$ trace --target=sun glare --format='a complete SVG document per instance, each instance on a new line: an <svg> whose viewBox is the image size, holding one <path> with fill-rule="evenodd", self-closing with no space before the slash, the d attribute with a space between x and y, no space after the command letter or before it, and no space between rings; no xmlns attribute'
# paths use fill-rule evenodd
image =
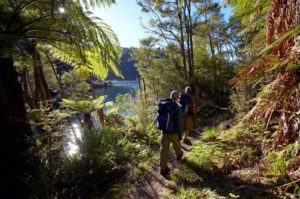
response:
<svg viewBox="0 0 300 199"><path fill-rule="evenodd" d="M64 14L65 12L65 8L63 7L59 7L58 9L59 13L60 13Z"/></svg>

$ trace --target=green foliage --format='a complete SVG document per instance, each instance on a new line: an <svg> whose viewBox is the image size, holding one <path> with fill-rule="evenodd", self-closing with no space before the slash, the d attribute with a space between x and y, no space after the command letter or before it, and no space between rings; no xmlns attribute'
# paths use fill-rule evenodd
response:
<svg viewBox="0 0 300 199"><path fill-rule="evenodd" d="M292 28L288 31L287 31L283 34L271 44L267 46L262 50L258 56L262 56L265 52L266 53L277 46L281 43L287 39L294 37L295 37L295 36L300 34L300 25L296 25L296 26Z"/></svg>
<svg viewBox="0 0 300 199"><path fill-rule="evenodd" d="M202 134L202 139L207 140L215 140L217 138L218 134L218 132L214 129L216 128L213 128L205 130L204 131Z"/></svg>
<svg viewBox="0 0 300 199"><path fill-rule="evenodd" d="M16 55L23 56L24 49L19 46L26 45L30 48L31 45L37 46L37 50L41 52L47 52L53 60L58 59L73 66L77 70L82 73L92 73L103 79L107 76L108 70L113 71L116 75L121 76L116 64L119 60L121 52L118 40L112 30L100 18L96 17L89 11L84 11L81 2L77 1L71 1L63 5L66 12L61 13L57 10L60 5L53 3L49 0L41 1L0 1L0 9L6 16L1 16L1 27L0 34L4 36L0 39L1 47L1 56L7 56ZM20 41L23 45L18 45Z"/></svg>
<svg viewBox="0 0 300 199"><path fill-rule="evenodd" d="M270 161L270 166L268 170L267 175L269 175L273 176L277 178L285 178L287 175L287 163L283 156L284 151L279 152L271 151L267 154L266 159L268 161Z"/></svg>
<svg viewBox="0 0 300 199"><path fill-rule="evenodd" d="M181 75L176 72L176 66L172 62L172 54L170 54L174 52L174 49L167 49L161 50L151 47L155 44L149 44L149 45L141 47L133 53L133 57L139 62L134 66L136 66L140 74L144 79L146 90L148 98L149 97L156 100L164 96L168 96L171 90L176 89L180 91L184 88L185 84L185 80Z"/></svg>
<svg viewBox="0 0 300 199"><path fill-rule="evenodd" d="M298 159L297 157L299 153L300 147L298 142L297 142L290 144L285 147L281 150L280 151L270 150L267 154L263 161L269 165L266 175L269 176L273 177L278 180L289 180L293 181L293 178L289 175L296 169L292 168L297 164Z"/></svg>
<svg viewBox="0 0 300 199"><path fill-rule="evenodd" d="M233 18L237 20L241 20L244 26L245 25L249 24L254 21L254 22L259 21L259 19L262 17L265 21L265 17L262 15L265 15L267 13L269 5L270 5L271 1L269 0L256 1L254 0L243 1L235 0L228 0L227 3L234 6L233 14Z"/></svg>
<svg viewBox="0 0 300 199"><path fill-rule="evenodd" d="M79 148L80 155L84 158L90 158L90 157L106 155L109 156L111 155L111 160L109 161L114 161L113 158L117 154L112 154L113 150L121 136L121 134L114 130L108 127L103 127L100 129L96 130L92 130L88 128L84 128L82 132L81 133L81 137L76 139L76 144Z"/></svg>
<svg viewBox="0 0 300 199"><path fill-rule="evenodd" d="M199 199L197 198L206 199L223 199L228 198L232 199L234 198L238 198L240 197L231 193L228 197L223 197L225 196L220 195L215 191L210 188L200 188L202 189L196 188L192 188L181 186L178 191L178 193L172 194L167 193L163 193L164 198L171 199L179 199L177 198L184 199Z"/></svg>
<svg viewBox="0 0 300 199"><path fill-rule="evenodd" d="M138 140L142 144L154 147L155 148L159 146L160 131L156 127L155 121L156 107L154 104L154 101L150 101L154 98L149 97L149 99L143 99L143 97L137 93L136 96L128 95L119 95L117 98L117 106L120 111L126 112L125 123L126 128L125 132L125 136L129 139L135 141L133 140Z"/></svg>
<svg viewBox="0 0 300 199"><path fill-rule="evenodd" d="M179 190L179 194L175 197L179 199L184 199L188 198L193 199L197 199L199 195L197 190L193 189L187 190L182 186Z"/></svg>
<svg viewBox="0 0 300 199"><path fill-rule="evenodd" d="M249 102L251 99L251 94L247 88L245 87L236 87L232 92L232 93L230 97L230 110L235 114L237 118L243 118L250 109L250 105Z"/></svg>
<svg viewBox="0 0 300 199"><path fill-rule="evenodd" d="M91 88L91 86L87 83L85 82L85 78L80 77L80 76L75 70L68 72L64 73L61 77L63 86L64 88L64 95L72 99L78 99L83 96L86 95Z"/></svg>
<svg viewBox="0 0 300 199"><path fill-rule="evenodd" d="M222 131L220 134L219 138L224 141L237 141L238 136L241 132L240 130L234 127L229 130L231 131Z"/></svg>
<svg viewBox="0 0 300 199"><path fill-rule="evenodd" d="M64 173L61 174L62 178L58 176L61 180L60 183L63 183L65 187L73 187L73 188L63 193L65 197L70 197L71 195L82 194L82 189L84 186L86 197L91 196L108 188L111 183L122 175L124 174L126 166L123 161L125 161L127 157L123 151L123 145L120 144L119 140L122 139L122 133L106 126L101 129L97 129L83 128L81 134L81 138L76 139L76 143L79 148L79 154L66 160L62 167ZM100 189L93 189L97 186Z"/></svg>
<svg viewBox="0 0 300 199"><path fill-rule="evenodd" d="M65 106L75 111L87 113L91 113L92 112L110 105L112 105L113 102L108 102L104 103L106 96L99 96L99 97L93 100L76 100L76 101L68 99L63 99L63 102Z"/></svg>
<svg viewBox="0 0 300 199"><path fill-rule="evenodd" d="M25 181L26 185L30 191L30 198L35 199L43 198L47 199L51 199L52 198L51 187L53 186L53 182L49 179L49 176L47 172L44 168L39 168L38 173L38 177L37 179L33 178L29 179L22 179Z"/></svg>
<svg viewBox="0 0 300 199"><path fill-rule="evenodd" d="M113 184L124 176L125 172L130 168L135 175L139 172L141 173L149 169L148 167L153 163L153 159L151 159L152 153L150 148L142 143L130 141L125 138L123 133L119 129L115 129L105 126L101 129L97 129L85 128L81 129L81 137L77 138L75 141L79 148L78 153L73 156L64 156L62 152L59 156L51 156L52 159L47 160L53 162L49 167L42 167L46 169L40 172L40 178L28 181L28 184L34 192L34 197L38 198L41 196L51 198L57 194L60 198L72 198L81 197L88 198L101 195L113 186ZM134 171L136 169L139 171Z"/></svg>
<svg viewBox="0 0 300 199"><path fill-rule="evenodd" d="M141 47L133 54L138 63L136 65L145 83L146 92L148 96L153 96L156 100L168 95L170 91L176 89L180 92L188 85L193 85L196 99L203 99L219 105L227 105L229 90L228 80L233 76L233 70L229 66L233 56L232 48L234 48L229 40L231 34L228 34L223 17L220 12L220 8L219 4L209 1L200 1L192 3L191 16L189 21L189 15L187 11L190 1L184 1L182 8L178 0L171 4L165 1L148 1L140 0L138 3L144 11L154 16L150 20L148 29L151 33L149 37L141 41ZM188 27L189 22L193 28Z"/></svg>
<svg viewBox="0 0 300 199"><path fill-rule="evenodd" d="M53 110L51 102L45 102L40 104L40 108L36 109L28 110L28 113L30 120L33 132L33 139L35 143L35 155L40 158L41 162L43 163L45 167L49 168L48 175L53 175L54 169L56 162L56 158L63 154L64 139L63 130L66 126L65 123L65 119L70 116L70 113L65 113L58 110ZM45 168L41 168L42 173Z"/></svg>
<svg viewBox="0 0 300 199"><path fill-rule="evenodd" d="M187 156L187 161L199 166L199 167L203 168L207 171L212 171L215 169L216 165L216 164L213 160L213 156L215 152L221 152L221 154L223 150L222 149L218 143L211 143L205 144L202 142L196 142L198 143L194 144L193 149L189 154L188 158Z"/></svg>
<svg viewBox="0 0 300 199"><path fill-rule="evenodd" d="M240 148L239 148L234 151L233 151L231 155L232 155L234 159L233 162L234 164L245 165L250 165L254 163L255 160L256 162L257 156L257 149L253 149L252 147L244 146Z"/></svg>

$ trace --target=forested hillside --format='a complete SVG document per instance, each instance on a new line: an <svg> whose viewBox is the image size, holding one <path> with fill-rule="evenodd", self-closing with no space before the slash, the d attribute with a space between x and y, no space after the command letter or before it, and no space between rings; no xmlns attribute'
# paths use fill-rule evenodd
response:
<svg viewBox="0 0 300 199"><path fill-rule="evenodd" d="M136 0L141 12L148 16L149 22L142 24L148 36L142 39L138 48L121 48L119 41L112 29L101 19L93 14L97 6L107 9L119 1L111 0L0 0L0 123L1 131L0 158L0 198L82 199L115 198L221 199L246 198L288 198L295 199L300 197L300 47L300 0ZM98 94L87 81L91 75L102 80L111 79L139 80L136 86L116 85L114 92L127 91L107 103L108 95ZM230 18L224 16L224 6L231 6ZM96 88L105 93L113 87Z"/></svg>
<svg viewBox="0 0 300 199"><path fill-rule="evenodd" d="M123 51L120 62L118 65L118 67L122 73L124 80L136 80L139 78L139 74L136 69L134 65L136 64L136 59L135 61L132 57L132 52L136 49L132 47L133 48L123 48ZM123 80L123 78L118 77L111 72L108 75L107 80Z"/></svg>

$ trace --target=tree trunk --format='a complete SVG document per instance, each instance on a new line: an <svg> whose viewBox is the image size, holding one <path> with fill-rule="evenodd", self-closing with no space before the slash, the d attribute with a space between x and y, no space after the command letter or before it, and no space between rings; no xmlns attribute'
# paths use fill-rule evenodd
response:
<svg viewBox="0 0 300 199"><path fill-rule="evenodd" d="M49 55L45 52L45 56L46 55L51 66L54 74L55 76L60 89L60 91L63 97L64 95L65 97L64 92L62 82L58 75L56 70L54 66L54 64L51 59Z"/></svg>
<svg viewBox="0 0 300 199"><path fill-rule="evenodd" d="M28 78L28 72L26 67L23 67L22 73L23 89L24 97L25 101L29 106L31 109L36 108L33 98L30 94L29 92L28 85L29 85Z"/></svg>
<svg viewBox="0 0 300 199"><path fill-rule="evenodd" d="M7 58L0 58L0 117L1 137L0 152L1 158L0 165L0 195L4 198L27 198L29 193L24 183L25 175L32 176L32 175L34 164L28 151L31 146L30 139L32 135L31 129L28 120L24 104L22 88L18 81L17 73L13 65L13 61L11 57Z"/></svg>
<svg viewBox="0 0 300 199"><path fill-rule="evenodd" d="M185 77L187 80L188 76L187 69L186 56L184 44L185 43L184 36L184 31L182 17L183 19L182 14L182 8L180 8L179 2L180 1L176 0L177 5L179 12L178 10L178 15L177 15L179 20L180 34L180 45L182 60L184 68L185 73Z"/></svg>
<svg viewBox="0 0 300 199"><path fill-rule="evenodd" d="M191 12L191 0L184 0L184 19L185 23L186 33L187 39L186 37L187 48L188 60L188 64L189 80L194 92L194 96L197 97L198 97L195 78L194 56L193 51L193 28Z"/></svg>
<svg viewBox="0 0 300 199"><path fill-rule="evenodd" d="M50 94L48 88L48 87L44 74L42 67L42 65L40 55L36 48L36 44L34 42L32 45L32 50L33 62L34 70L35 88L35 102L37 106L39 106L39 102L42 101L49 100L50 98Z"/></svg>
<svg viewBox="0 0 300 199"><path fill-rule="evenodd" d="M143 83L144 95L145 101L147 104L147 100L146 87L145 80L146 79L142 78Z"/></svg>
<svg viewBox="0 0 300 199"><path fill-rule="evenodd" d="M194 57L194 52L193 47L194 49L193 42L193 26L191 12L191 0L188 0L188 15L189 33L188 31L189 36L190 52L190 56L192 69L191 73L193 79L193 83L195 80L195 74Z"/></svg>

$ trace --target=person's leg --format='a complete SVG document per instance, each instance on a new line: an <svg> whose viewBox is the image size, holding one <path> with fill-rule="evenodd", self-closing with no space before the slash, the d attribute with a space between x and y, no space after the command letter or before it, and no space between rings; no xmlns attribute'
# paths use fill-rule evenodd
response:
<svg viewBox="0 0 300 199"><path fill-rule="evenodd" d="M181 147L180 140L179 142L178 135L176 134L172 135L171 136L171 142L172 144L177 157L177 160L181 160L181 159L183 155L183 153Z"/></svg>
<svg viewBox="0 0 300 199"><path fill-rule="evenodd" d="M169 153L169 149L170 141L169 135L163 134L162 135L160 151L160 171L161 173L165 173L167 170L167 165Z"/></svg>
<svg viewBox="0 0 300 199"><path fill-rule="evenodd" d="M186 141L188 138L189 133L188 128L188 121L189 123L188 118L184 118L183 130L184 132L184 137L183 141Z"/></svg>
<svg viewBox="0 0 300 199"><path fill-rule="evenodd" d="M185 141L188 140L188 137L190 133L190 131L194 129L194 127L193 118L191 117L187 117L186 119L185 117L184 130L184 139Z"/></svg>
<svg viewBox="0 0 300 199"><path fill-rule="evenodd" d="M187 140L189 135L189 131L187 130L185 130L184 133L184 140Z"/></svg>

